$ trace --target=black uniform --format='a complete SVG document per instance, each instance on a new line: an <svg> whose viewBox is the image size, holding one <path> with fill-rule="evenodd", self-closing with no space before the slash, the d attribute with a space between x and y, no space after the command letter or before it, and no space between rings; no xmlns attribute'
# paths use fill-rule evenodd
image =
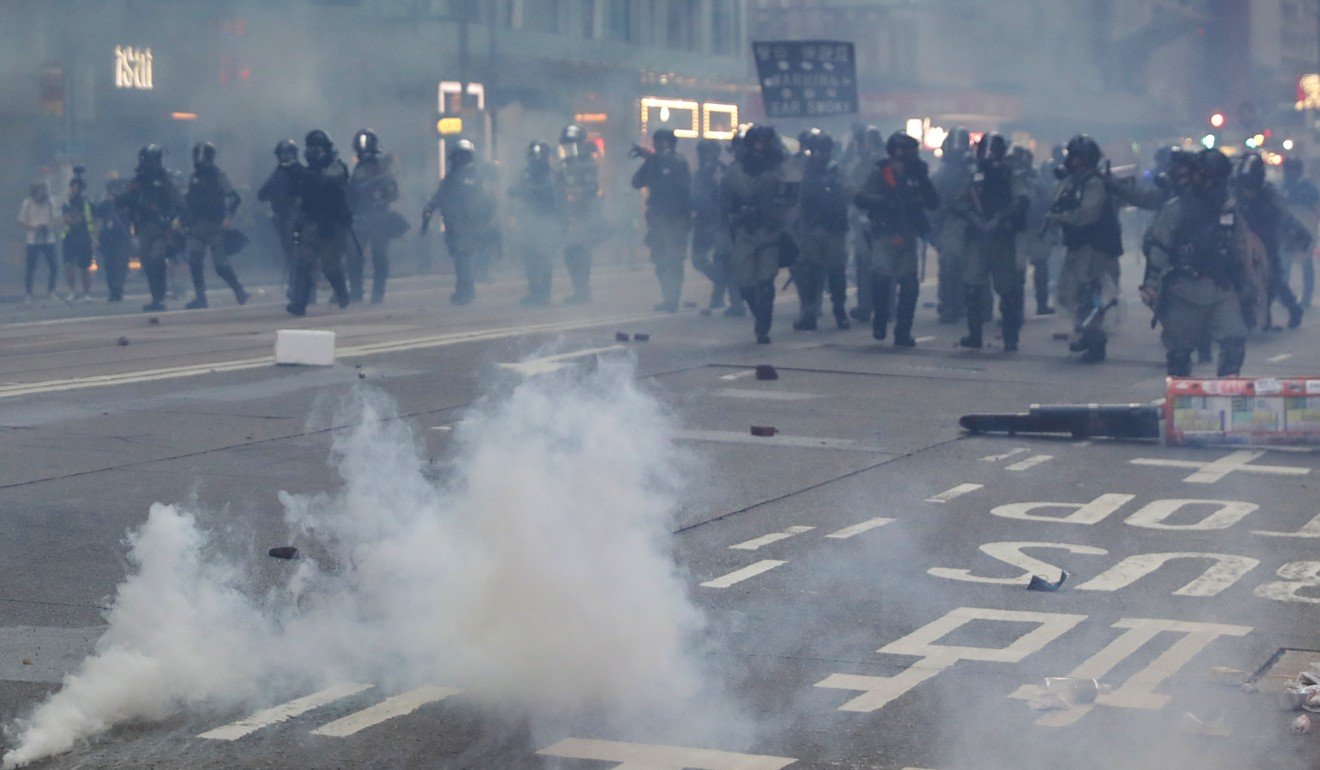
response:
<svg viewBox="0 0 1320 770"><path fill-rule="evenodd" d="M308 155L308 165L297 174L297 201L295 228L297 244L292 296L286 309L293 315L304 315L311 294L315 270L319 267L330 283L338 306L346 307L350 300L343 265L343 256L352 219L346 196L348 177L347 167L336 157L328 139L318 155Z"/></svg>
<svg viewBox="0 0 1320 770"><path fill-rule="evenodd" d="M123 202L134 227L139 243L142 267L147 279L152 300L143 311L155 311L164 309L164 301L168 286L167 263L172 254L179 249L178 235L171 223L183 213L183 197L162 165L141 165L125 191Z"/></svg>
<svg viewBox="0 0 1320 770"><path fill-rule="evenodd" d="M116 180L107 184L107 196L95 207L95 215L100 224L98 235L98 244L110 302L122 301L132 243L129 221L123 207L115 200L123 191L123 182Z"/></svg>
<svg viewBox="0 0 1320 770"><path fill-rule="evenodd" d="M533 143L534 154L530 149L528 161L518 182L510 189L509 194L514 201L515 235L519 253L523 261L529 292L520 302L525 306L549 304L554 260L562 247L563 231L561 212L563 197L558 178L549 162L549 145Z"/></svg>
<svg viewBox="0 0 1320 770"><path fill-rule="evenodd" d="M1300 227L1286 208L1283 198L1271 184L1263 183L1257 190L1240 189L1239 208L1250 229L1259 238L1267 256L1269 273L1268 286L1268 299L1265 310L1265 327L1271 328L1271 309L1274 302L1281 302L1289 312L1288 328L1296 328L1302 320L1303 309L1287 283L1281 256L1281 244L1286 228L1296 229Z"/></svg>
<svg viewBox="0 0 1320 770"><path fill-rule="evenodd" d="M481 171L475 163L469 162L465 165L454 167L448 172L428 205L428 210L439 210L444 222L446 247L455 265L456 288L451 300L457 304L465 304L473 300L475 289L474 260L487 239L492 228L495 208L494 200L485 187Z"/></svg>
<svg viewBox="0 0 1320 770"><path fill-rule="evenodd" d="M733 298L729 277L729 254L731 247L726 231L720 224L725 220L721 209L720 187L725 168L716 156L699 164L692 176L691 198L693 211L693 224L691 246L692 262L694 267L712 282L712 292L708 308L713 310L724 307L726 293Z"/></svg>
<svg viewBox="0 0 1320 770"><path fill-rule="evenodd" d="M388 240L399 235L399 216L389 207L399 196L398 186L392 167L392 157L374 152L362 154L352 172L348 190L349 206L360 242L347 252L348 278L353 299L360 302L364 297L364 255L357 246L370 253L372 264L372 302L382 302L389 273Z"/></svg>
<svg viewBox="0 0 1320 770"><path fill-rule="evenodd" d="M673 313L677 311L680 301L692 212L690 175L687 161L670 146L648 155L630 181L634 189L646 189L648 193L646 201L646 219L648 230L646 238L661 290L662 302L655 309Z"/></svg>
<svg viewBox="0 0 1320 770"><path fill-rule="evenodd" d="M196 164L185 197L185 222L188 232L187 249L189 266L195 293L195 298L186 305L190 308L207 307L205 276L205 258L209 251L217 275L233 290L236 300L241 306L249 296L242 286L223 246L224 224L234 213L241 201L224 172L210 162Z"/></svg>
<svg viewBox="0 0 1320 770"><path fill-rule="evenodd" d="M813 158L807 161L800 190L798 234L799 257L792 271L800 298L800 316L795 325L795 329L816 329L824 292L828 288L836 326L847 329L850 325L846 310L849 213L852 194L840 165L833 162L825 155L822 163Z"/></svg>
<svg viewBox="0 0 1320 770"><path fill-rule="evenodd" d="M295 159L291 162L278 164L258 192L258 199L269 204L271 212L271 218L284 258L284 267L286 286L286 292L291 293L291 281L295 256L294 227L296 203L296 188L298 176L303 170L303 166Z"/></svg>

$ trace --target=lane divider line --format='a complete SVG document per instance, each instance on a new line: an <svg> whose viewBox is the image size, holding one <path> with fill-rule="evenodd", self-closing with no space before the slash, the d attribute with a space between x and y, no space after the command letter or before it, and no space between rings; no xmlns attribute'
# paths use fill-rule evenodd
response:
<svg viewBox="0 0 1320 770"><path fill-rule="evenodd" d="M788 562L778 560L763 560L700 584L701 587L722 589L727 588L783 565Z"/></svg>
<svg viewBox="0 0 1320 770"><path fill-rule="evenodd" d="M895 519L880 517L876 517L841 529L826 535L825 537L833 539L848 539L857 535L893 522Z"/></svg>
<svg viewBox="0 0 1320 770"><path fill-rule="evenodd" d="M969 493L982 489L985 485L973 483L963 483L925 499L925 502L938 503L945 503Z"/></svg>
<svg viewBox="0 0 1320 770"><path fill-rule="evenodd" d="M1038 454L1007 466L1007 470L1012 471L1024 471L1038 465L1053 459L1054 455L1042 454Z"/></svg>
<svg viewBox="0 0 1320 770"><path fill-rule="evenodd" d="M213 740L234 741L266 727L284 722L308 712L372 688L371 684L354 683L331 687L308 696L260 711L242 720L213 729L198 736L203 739Z"/></svg>
<svg viewBox="0 0 1320 770"><path fill-rule="evenodd" d="M436 702L460 693L459 689L437 686L424 686L389 698L372 706L329 723L312 731L312 735L343 738L350 736L365 729L382 723L391 719L409 714L428 704Z"/></svg>

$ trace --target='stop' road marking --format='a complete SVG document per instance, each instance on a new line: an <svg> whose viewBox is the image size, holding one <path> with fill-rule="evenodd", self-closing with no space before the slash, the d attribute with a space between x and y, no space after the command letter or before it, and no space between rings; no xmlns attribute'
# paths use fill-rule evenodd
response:
<svg viewBox="0 0 1320 770"><path fill-rule="evenodd" d="M701 583L701 587L714 588L728 588L736 584L783 565L786 561L770 560L762 560L748 566L711 580Z"/></svg>
<svg viewBox="0 0 1320 770"><path fill-rule="evenodd" d="M1053 455L1042 454L1034 455L1026 459L1007 466L1007 470L1012 471L1023 471L1053 459Z"/></svg>
<svg viewBox="0 0 1320 770"><path fill-rule="evenodd" d="M893 519L880 517L876 517L841 529L826 535L827 538L838 539L847 539L875 528L885 525L894 521Z"/></svg>
<svg viewBox="0 0 1320 770"><path fill-rule="evenodd" d="M984 485L973 483L964 483L951 488L926 499L925 502L938 503L944 503L966 494L982 489Z"/></svg>
<svg viewBox="0 0 1320 770"><path fill-rule="evenodd" d="M602 761L619 763L616 768L651 768L661 770L780 770L796 762L796 759L763 755L752 755L713 750L661 745L651 745L587 739L567 738L536 753L545 756Z"/></svg>
<svg viewBox="0 0 1320 770"><path fill-rule="evenodd" d="M354 683L332 687L302 698L258 712L242 720L209 731L198 736L203 739L233 741L265 727L283 722L339 700L369 689L374 685Z"/></svg>
<svg viewBox="0 0 1320 770"><path fill-rule="evenodd" d="M439 701L462 692L454 688L434 686L425 686L392 697L370 707L329 723L313 731L313 735L333 737L346 737L396 717L407 715L424 705Z"/></svg>

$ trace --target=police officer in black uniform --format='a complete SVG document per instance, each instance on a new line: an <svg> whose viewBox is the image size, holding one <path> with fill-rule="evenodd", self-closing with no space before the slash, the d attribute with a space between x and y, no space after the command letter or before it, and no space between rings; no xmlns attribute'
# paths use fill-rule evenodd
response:
<svg viewBox="0 0 1320 770"><path fill-rule="evenodd" d="M245 304L249 296L240 283L223 243L224 232L241 200L225 173L215 165L217 149L211 142L201 142L193 148L194 172L190 178L185 200L185 222L188 234L187 246L188 262L195 294L194 299L185 304L188 309L206 308L205 260L208 251L216 272L232 289L239 305Z"/></svg>
<svg viewBox="0 0 1320 770"><path fill-rule="evenodd" d="M142 268L147 278L151 300L143 309L144 313L165 310L164 302L168 286L168 260L177 249L178 234L174 223L184 212L183 197L163 165L163 151L158 145L150 144L141 148L135 176L126 187L122 201L131 219L138 239Z"/></svg>
<svg viewBox="0 0 1320 770"><path fill-rule="evenodd" d="M364 297L365 251L370 253L372 265L372 286L370 298L372 303L382 302L389 273L389 240L400 235L397 224L400 218L389 206L399 197L398 185L394 174L392 157L382 154L377 134L369 129L362 129L354 136L354 148L357 160L350 177L348 192L349 207L354 217L357 239L347 254L348 278L353 301L361 301Z"/></svg>
<svg viewBox="0 0 1320 770"><path fill-rule="evenodd" d="M291 138L279 142L273 150L278 164L258 192L258 200L268 203L271 211L271 218L284 258L284 275L286 295L291 294L294 259L294 240L293 235L297 179L303 168L298 158L298 147Z"/></svg>
<svg viewBox="0 0 1320 770"><path fill-rule="evenodd" d="M447 155L448 167L445 177L423 212L423 220L428 222L434 211L439 211L443 219L446 246L455 266L456 287L451 299L454 304L465 305L471 302L475 295L475 258L493 225L495 206L493 198L485 187L483 176L476 163L477 156L475 146L469 139L459 139Z"/></svg>
<svg viewBox="0 0 1320 770"><path fill-rule="evenodd" d="M849 213L852 193L843 170L833 159L834 139L822 131L814 131L805 138L806 159L799 200L797 242L799 246L798 258L792 269L800 300L800 317L794 324L795 330L813 330L817 328L824 291L828 288L836 327L847 330L851 325L846 310Z"/></svg>
<svg viewBox="0 0 1320 770"><path fill-rule="evenodd" d="M1274 187L1265 180L1265 164L1260 155L1253 152L1242 156L1233 180L1241 212L1250 228L1260 240L1268 260L1268 298L1265 309L1265 329L1277 328L1271 322L1271 308L1276 301L1283 304L1289 315L1287 327L1294 330L1302 323L1303 309L1288 284L1281 256L1282 242L1289 233L1305 229L1290 213L1283 198Z"/></svg>
<svg viewBox="0 0 1320 770"><path fill-rule="evenodd" d="M701 139L697 145L698 166L692 177L691 195L693 214L691 249L693 266L712 282L709 310L724 308L726 293L732 301L734 293L729 285L728 267L729 247L727 238L721 238L720 184L724 171L724 165L721 160L721 146L715 139Z"/></svg>
<svg viewBox="0 0 1320 770"><path fill-rule="evenodd" d="M680 302L692 215L691 182L687 161L677 153L677 139L672 129L662 128L653 133L653 150L634 147L633 154L644 160L631 179L633 189L646 190L646 243L650 250L661 292L661 301L654 309L671 313L677 312Z"/></svg>
<svg viewBox="0 0 1320 770"><path fill-rule="evenodd" d="M292 296L286 310L295 317L305 315L317 268L325 275L333 290L335 300L341 308L348 307L350 296L344 272L343 257L353 219L347 201L348 169L338 158L333 144L324 131L314 130L308 133L304 141L304 157L307 164L298 175L295 229L295 265Z"/></svg>

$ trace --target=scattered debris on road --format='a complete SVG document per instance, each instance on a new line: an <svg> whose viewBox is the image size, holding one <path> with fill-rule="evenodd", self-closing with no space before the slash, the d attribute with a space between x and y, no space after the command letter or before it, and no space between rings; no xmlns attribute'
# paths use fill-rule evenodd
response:
<svg viewBox="0 0 1320 770"><path fill-rule="evenodd" d="M763 364L755 366L755 375L757 380L776 380L780 377L775 367L767 364Z"/></svg>
<svg viewBox="0 0 1320 770"><path fill-rule="evenodd" d="M777 429L772 426L761 426L753 425L751 428L751 435L761 437L772 437L776 435Z"/></svg>
<svg viewBox="0 0 1320 770"><path fill-rule="evenodd" d="M628 342L630 339L630 334L626 332L615 332L615 340L619 342Z"/></svg>
<svg viewBox="0 0 1320 770"><path fill-rule="evenodd" d="M119 346L129 346L130 342L129 338L125 336L118 337L117 344Z"/></svg>
<svg viewBox="0 0 1320 770"><path fill-rule="evenodd" d="M1048 592L1054 592L1059 590L1069 575L1066 571L1062 571L1057 581L1052 581L1040 575L1033 575L1030 580L1027 586L1028 590Z"/></svg>
<svg viewBox="0 0 1320 770"><path fill-rule="evenodd" d="M632 337L634 341L645 342L650 340L650 335L647 333L635 333Z"/></svg>
<svg viewBox="0 0 1320 770"><path fill-rule="evenodd" d="M298 548L290 546L273 547L267 552L270 557L289 560L297 558L298 554Z"/></svg>

